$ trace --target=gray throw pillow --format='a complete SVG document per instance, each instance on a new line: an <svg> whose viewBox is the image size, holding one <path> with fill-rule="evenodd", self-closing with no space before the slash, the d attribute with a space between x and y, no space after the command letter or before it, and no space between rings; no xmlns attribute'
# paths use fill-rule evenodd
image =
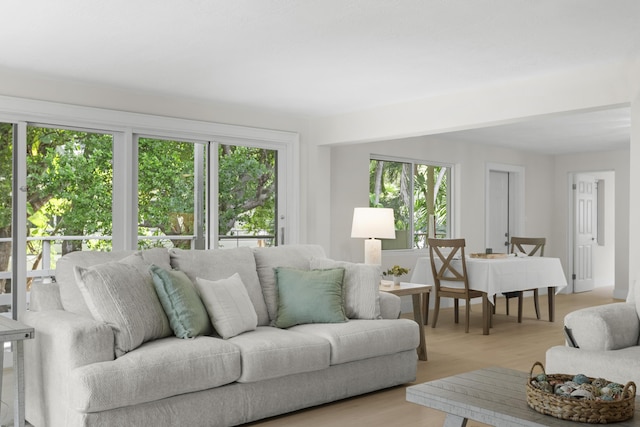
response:
<svg viewBox="0 0 640 427"><path fill-rule="evenodd" d="M213 281L200 278L196 278L196 284L215 330L222 338L227 339L248 331L255 330L258 323L258 317L245 286L239 274L235 273L230 278Z"/></svg>
<svg viewBox="0 0 640 427"><path fill-rule="evenodd" d="M140 255L132 255L120 261L97 265L89 268L75 267L76 280L87 305L92 315L95 319L109 324L114 331L115 341L115 356L119 357L148 341L169 336L173 333L154 288L151 276L148 270L150 265L142 260Z"/></svg>

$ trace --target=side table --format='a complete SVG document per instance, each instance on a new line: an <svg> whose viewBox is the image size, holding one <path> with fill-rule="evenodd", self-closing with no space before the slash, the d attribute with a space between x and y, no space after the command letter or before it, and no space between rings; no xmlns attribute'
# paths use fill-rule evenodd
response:
<svg viewBox="0 0 640 427"><path fill-rule="evenodd" d="M13 426L25 427L25 401L24 378L24 351L23 340L34 338L34 329L7 317L0 315L0 342L3 346L0 349L0 366L4 367L4 342L13 342L14 395L14 421ZM0 399L1 401L2 378L3 368L0 372Z"/></svg>
<svg viewBox="0 0 640 427"><path fill-rule="evenodd" d="M432 287L432 285L419 284L403 282L395 286L393 282L383 280L378 290L400 296L412 295L414 319L419 327L420 339L420 343L417 350L419 359L425 361L427 360L427 354L425 333L424 326L428 321L429 298Z"/></svg>

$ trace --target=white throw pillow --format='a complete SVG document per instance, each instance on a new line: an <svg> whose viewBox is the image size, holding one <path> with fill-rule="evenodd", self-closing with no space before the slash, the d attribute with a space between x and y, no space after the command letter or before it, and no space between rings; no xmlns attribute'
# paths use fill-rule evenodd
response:
<svg viewBox="0 0 640 427"><path fill-rule="evenodd" d="M257 314L243 282L239 274L235 273L230 278L213 281L200 278L196 278L196 285L215 329L222 338L227 339L247 331L256 330L258 321Z"/></svg>
<svg viewBox="0 0 640 427"><path fill-rule="evenodd" d="M310 269L321 269L344 268L345 272L343 281L344 285L345 305L346 316L351 319L381 319L380 306L379 287L381 279L381 266L377 265L354 263L339 261L323 258L313 258L310 262Z"/></svg>
<svg viewBox="0 0 640 427"><path fill-rule="evenodd" d="M173 334L166 316L156 293L151 276L148 270L149 266L139 255L132 255L120 261L102 264L87 268L75 266L74 271L79 288L94 319L107 323L113 328L115 339L115 356L119 357L148 341L169 336Z"/></svg>

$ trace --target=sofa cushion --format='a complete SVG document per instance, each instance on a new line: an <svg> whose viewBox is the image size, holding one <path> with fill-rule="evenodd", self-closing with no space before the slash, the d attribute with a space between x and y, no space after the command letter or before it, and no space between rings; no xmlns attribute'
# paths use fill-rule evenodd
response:
<svg viewBox="0 0 640 427"><path fill-rule="evenodd" d="M56 264L56 271L55 276L60 288L60 297L64 310L90 317L92 316L78 287L74 270L74 266L89 267L96 265L120 260L134 253L138 253L144 260L150 264L154 264L166 269L171 269L168 250L164 248L154 248L138 252L134 251L114 251L110 252L100 251L79 251L68 253L58 260Z"/></svg>
<svg viewBox="0 0 640 427"><path fill-rule="evenodd" d="M115 356L119 357L146 342L151 340L168 336L172 334L169 323L154 288L148 265L139 254L134 254L120 261L97 265L89 268L75 267L76 279L81 292L90 311L95 319L109 324L114 330L115 341L114 346Z"/></svg>
<svg viewBox="0 0 640 427"><path fill-rule="evenodd" d="M196 278L196 285L205 304L208 313L215 329L222 338L227 339L247 331L255 330L257 326L257 315L244 285L238 273L234 273L230 278L213 281L200 278Z"/></svg>
<svg viewBox="0 0 640 427"><path fill-rule="evenodd" d="M190 340L183 340L175 337L171 337L146 343L137 349L113 361L96 363L76 368L72 371L66 386L69 391L69 406L80 412L96 412L154 401L173 396L217 387L234 382L239 378L241 371L240 353L237 347L221 339L201 336Z"/></svg>
<svg viewBox="0 0 640 427"><path fill-rule="evenodd" d="M381 318L379 288L381 276L381 266L377 265L353 263L333 260L329 259L313 258L310 263L310 268L314 269L339 268L345 268L344 283L344 291L345 309L347 317L351 319L377 319Z"/></svg>
<svg viewBox="0 0 640 427"><path fill-rule="evenodd" d="M191 338L201 335L207 335L212 333L212 326L207 312L194 285L185 273L177 270L167 270L152 264L150 270L157 295L168 318L171 327L175 335L180 338Z"/></svg>
<svg viewBox="0 0 640 427"><path fill-rule="evenodd" d="M329 367L330 359L330 345L326 339L312 335L299 333L267 326L268 327L259 327L254 331L248 332L230 339L229 342L237 346L240 350L242 361L242 373L238 382L253 382L300 373L320 370Z"/></svg>
<svg viewBox="0 0 640 427"><path fill-rule="evenodd" d="M277 313L277 293L275 271L275 267L285 267L294 268L302 270L310 270L309 263L312 258L324 258L325 254L323 248L317 245L285 245L283 246L264 248L254 248L255 263L267 310L270 319L275 320Z"/></svg>
<svg viewBox="0 0 640 427"><path fill-rule="evenodd" d="M320 337L328 341L331 346L331 365L339 364L374 357L393 354L403 351L417 348L419 344L419 332L417 323L408 319L401 319L359 320L355 319L345 323L325 324L310 324L294 326L289 331Z"/></svg>
<svg viewBox="0 0 640 427"><path fill-rule="evenodd" d="M239 274L246 288L258 318L258 325L268 325L270 321L262 291L256 270L256 264L251 248L241 247L232 249L200 250L191 250L173 249L169 251L173 268L183 271L195 284L197 277L209 280L215 280L226 279L235 273Z"/></svg>
<svg viewBox="0 0 640 427"><path fill-rule="evenodd" d="M343 280L344 272L343 268L306 271L282 267L276 269L276 280L278 292L278 307L277 316L273 325L280 328L287 328L298 324L313 323L330 323L343 322L347 320L344 309L343 296Z"/></svg>

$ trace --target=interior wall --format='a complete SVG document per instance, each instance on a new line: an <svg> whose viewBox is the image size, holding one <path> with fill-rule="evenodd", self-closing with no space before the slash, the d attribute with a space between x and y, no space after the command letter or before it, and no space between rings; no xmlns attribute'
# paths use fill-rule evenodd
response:
<svg viewBox="0 0 640 427"><path fill-rule="evenodd" d="M613 237L614 251L616 255L614 261L614 280L615 284L614 293L614 298L626 298L629 284L629 259L627 255L629 251L629 208L630 174L629 150L617 150L556 156L554 185L559 190L555 192L553 204L553 216L552 233L557 237L556 241L558 245L557 250L564 260L563 265L569 265L568 255L570 251L571 242L568 228L568 220L571 212L572 202L569 189L570 174L581 172L594 174L598 172L615 172L615 193L611 195L615 198L615 206L611 216L615 224Z"/></svg>
<svg viewBox="0 0 640 427"><path fill-rule="evenodd" d="M550 236L548 256L557 256L554 236L550 232L553 213L550 207L553 199L553 171L554 163L552 157L488 145L446 142L436 136L425 136L398 140L361 144L335 146L331 148L331 257L362 263L364 257L363 240L349 238L353 207L368 206L369 184L369 159L372 154L384 155L418 160L453 164L455 168L454 180L455 204L454 237L465 237L468 252L480 252L484 250L485 234L485 183L486 163L493 162L522 166L525 171L525 232ZM383 251L383 268L396 264L412 267L420 251Z"/></svg>

